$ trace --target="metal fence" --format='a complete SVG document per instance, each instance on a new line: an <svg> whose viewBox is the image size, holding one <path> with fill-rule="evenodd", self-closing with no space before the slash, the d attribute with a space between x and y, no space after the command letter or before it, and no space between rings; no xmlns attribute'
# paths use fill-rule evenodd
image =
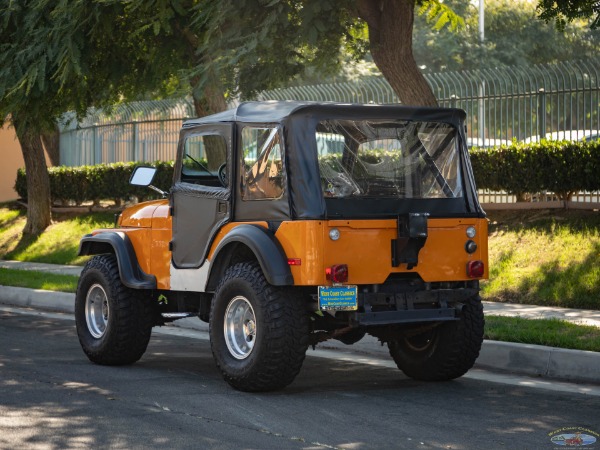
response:
<svg viewBox="0 0 600 450"><path fill-rule="evenodd" d="M160 120L97 125L84 128L62 131L60 138L60 165L73 166L90 165L123 161L166 161L173 160L183 119L165 119Z"/></svg>
<svg viewBox="0 0 600 450"><path fill-rule="evenodd" d="M484 147L508 143L511 139L536 141L543 137L577 139L588 136L600 136L600 57L587 60L523 67L504 67L470 71L437 73L425 75L441 106L459 107L467 111L467 135L472 145ZM73 166L124 161L174 160L179 131L183 120L194 116L193 104L189 98L124 104L109 111L93 111L81 122L65 119L61 129L60 144L61 164ZM369 77L359 81L291 87L260 92L256 100L296 100L386 104L398 103L398 99L384 77ZM482 201L496 203L513 203L516 199L504 193L480 192ZM583 193L574 197L574 201L600 203L600 193ZM554 201L551 194L537 195L534 201Z"/></svg>
<svg viewBox="0 0 600 450"><path fill-rule="evenodd" d="M514 139L521 140L536 140L541 137L564 136L568 139L582 137L584 130L590 134L600 131L600 57L585 61L565 62L556 64L536 65L529 67L505 67L468 71L427 74L425 76L441 106L463 108L467 113L467 135L474 143L485 147ZM331 101L369 103L398 103L398 98L383 77L370 77L365 79L353 82L292 87L260 92L258 100L286 100Z"/></svg>
<svg viewBox="0 0 600 450"><path fill-rule="evenodd" d="M62 123L60 138L60 165L75 166L124 161L143 161L174 160L179 133L183 120L194 116L192 102L185 99L175 99L149 102L137 102L120 105L109 111L93 110L78 124L73 117L65 117Z"/></svg>
<svg viewBox="0 0 600 450"><path fill-rule="evenodd" d="M435 73L425 75L441 105L463 108L467 111L467 134L474 146L492 146L515 139L536 141L541 137L561 137L573 139L600 133L600 57L585 61L567 62L526 67L505 67L472 71ZM185 99L137 102L118 106L109 112L93 111L80 123L66 121L61 134L61 164L74 165L119 161L173 159L178 132L182 120L194 116L192 101ZM384 77L370 77L359 81L292 87L263 91L257 95L257 100L293 100L332 101L356 103L398 103L398 99Z"/></svg>

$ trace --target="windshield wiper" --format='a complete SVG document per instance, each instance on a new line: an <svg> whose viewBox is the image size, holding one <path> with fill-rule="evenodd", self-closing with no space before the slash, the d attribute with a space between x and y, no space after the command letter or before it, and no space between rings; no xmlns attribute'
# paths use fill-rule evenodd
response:
<svg viewBox="0 0 600 450"><path fill-rule="evenodd" d="M186 153L185 155L191 160L199 167L207 173L212 175L212 172L201 163L191 156L190 154Z"/></svg>

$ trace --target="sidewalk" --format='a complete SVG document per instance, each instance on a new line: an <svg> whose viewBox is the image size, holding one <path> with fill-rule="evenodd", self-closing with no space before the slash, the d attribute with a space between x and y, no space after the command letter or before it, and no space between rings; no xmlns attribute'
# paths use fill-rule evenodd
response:
<svg viewBox="0 0 600 450"><path fill-rule="evenodd" d="M79 276L82 270L81 266L51 264L32 262L26 262L6 260L0 260L0 268L23 270L27 270L43 272L66 275Z"/></svg>
<svg viewBox="0 0 600 450"><path fill-rule="evenodd" d="M600 310L586 310L530 305L499 303L483 301L485 313L488 315L521 317L528 319L544 319L555 318L571 322L582 325L590 325L600 327Z"/></svg>
<svg viewBox="0 0 600 450"><path fill-rule="evenodd" d="M506 371L522 374L575 381L600 383L600 353L595 352L571 350L533 345L491 341L485 340L476 366L488 369ZM600 311L499 303L491 302L483 302L485 315L516 316L527 318L557 318L580 324L600 326ZM0 285L0 303L9 305L72 313L74 306L74 294L38 290ZM347 346L338 341L332 340L319 344L318 348L332 349L356 355L368 355L388 359L389 355L387 348L371 336L367 336L353 346ZM78 266L63 266L59 265L0 260L0 268L40 271L78 276L82 268ZM169 325L204 331L208 331L208 325L196 318L180 319Z"/></svg>

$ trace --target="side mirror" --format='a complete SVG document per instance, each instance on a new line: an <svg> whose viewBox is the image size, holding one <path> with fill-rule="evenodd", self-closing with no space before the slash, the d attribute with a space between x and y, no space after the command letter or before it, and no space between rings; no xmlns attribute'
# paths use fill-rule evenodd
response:
<svg viewBox="0 0 600 450"><path fill-rule="evenodd" d="M137 166L134 170L130 179L129 183L133 185L140 186L150 186L155 175L157 171L157 169L153 167L149 167Z"/></svg>
<svg viewBox="0 0 600 450"><path fill-rule="evenodd" d="M149 167L139 166L135 168L129 181L131 185L140 186L146 186L155 191L159 193L164 199L168 194L160 189L156 187L151 184L154 177L157 171L156 167Z"/></svg>

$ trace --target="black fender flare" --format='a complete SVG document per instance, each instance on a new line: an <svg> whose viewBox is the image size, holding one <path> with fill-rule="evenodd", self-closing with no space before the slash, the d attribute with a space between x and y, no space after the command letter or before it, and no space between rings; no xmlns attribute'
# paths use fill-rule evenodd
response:
<svg viewBox="0 0 600 450"><path fill-rule="evenodd" d="M152 275L146 274L140 267L132 244L128 236L122 232L105 232L94 235L90 234L86 235L81 239L78 256L106 254L112 253L116 255L121 280L124 285L130 288L137 289L156 289L156 278Z"/></svg>
<svg viewBox="0 0 600 450"><path fill-rule="evenodd" d="M293 285L294 281L285 252L279 242L271 231L257 225L249 224L242 224L232 229L221 241L216 248L208 279L207 290L213 290L229 265L232 258L235 245L230 245L237 243L247 246L254 254L268 283L275 286Z"/></svg>

